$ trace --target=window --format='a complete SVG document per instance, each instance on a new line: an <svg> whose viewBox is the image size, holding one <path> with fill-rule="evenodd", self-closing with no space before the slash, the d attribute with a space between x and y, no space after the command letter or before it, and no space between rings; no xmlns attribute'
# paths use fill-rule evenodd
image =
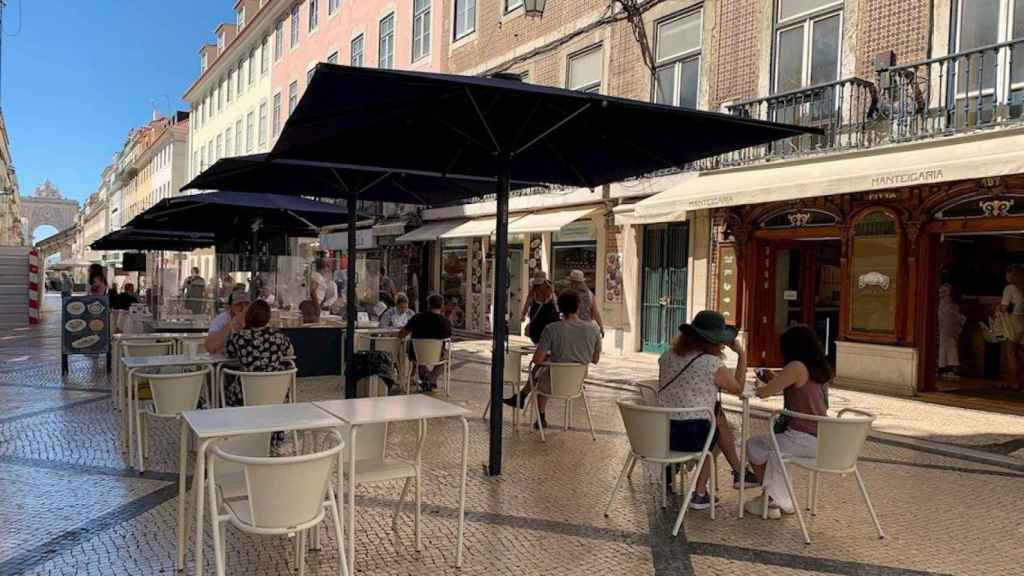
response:
<svg viewBox="0 0 1024 576"><path fill-rule="evenodd" d="M523 6L525 0L504 0L504 10L506 14L510 13L518 8Z"/></svg>
<svg viewBox="0 0 1024 576"><path fill-rule="evenodd" d="M657 23L655 54L657 65L657 73L655 78L654 101L658 103L694 108L698 106L698 96L701 42L702 34L702 11L697 11Z"/></svg>
<svg viewBox="0 0 1024 576"><path fill-rule="evenodd" d="M295 108L297 104L298 96L298 85L297 81L292 81L289 86L288 101L288 113L290 117Z"/></svg>
<svg viewBox="0 0 1024 576"><path fill-rule="evenodd" d="M255 116L253 111L249 111L246 117L246 121L245 148L247 153L252 151L254 143Z"/></svg>
<svg viewBox="0 0 1024 576"><path fill-rule="evenodd" d="M900 239L896 219L890 212L880 209L872 209L857 220L854 226L851 251L850 280L851 303L850 326L853 331L889 334L896 333L897 311L900 289Z"/></svg>
<svg viewBox="0 0 1024 576"><path fill-rule="evenodd" d="M239 9L236 15L236 24L239 31L245 26L245 10L244 6Z"/></svg>
<svg viewBox="0 0 1024 576"><path fill-rule="evenodd" d="M276 93L273 97L272 120L272 134L275 138L280 131L281 125L281 93Z"/></svg>
<svg viewBox="0 0 1024 576"><path fill-rule="evenodd" d="M775 51L776 73L774 92L780 93L837 80L839 75L842 26L842 2L834 0L779 0Z"/></svg>
<svg viewBox="0 0 1024 576"><path fill-rule="evenodd" d="M216 150L214 158L214 161L216 161L223 157L223 148L222 135L218 134L216 137Z"/></svg>
<svg viewBox="0 0 1024 576"><path fill-rule="evenodd" d="M455 0L455 14L454 37L457 40L470 34L475 31L476 9L476 0Z"/></svg>
<svg viewBox="0 0 1024 576"><path fill-rule="evenodd" d="M283 19L275 23L274 38L274 61L276 62L282 59L284 42L283 35Z"/></svg>
<svg viewBox="0 0 1024 576"><path fill-rule="evenodd" d="M340 0L328 0L328 15L334 14L338 9L340 4Z"/></svg>
<svg viewBox="0 0 1024 576"><path fill-rule="evenodd" d="M269 57L270 39L269 35L264 37L261 45L260 54L260 72L261 76L265 76L269 67Z"/></svg>
<svg viewBox="0 0 1024 576"><path fill-rule="evenodd" d="M956 60L948 73L956 79L957 98L968 98L970 103L957 106L974 114L980 109L983 116L974 121L990 121L994 115L995 91L1000 90L999 101L1019 102L1024 94L1022 83L1024 79L1024 64L1019 56L1021 52L1013 47L1002 50L984 51ZM959 0L956 4L955 52L963 52L1024 37L1024 0ZM1003 94L1009 86L1010 98ZM976 101L980 96L982 100L980 104Z"/></svg>
<svg viewBox="0 0 1024 576"><path fill-rule="evenodd" d="M232 100L234 84L234 77L235 73L234 68L228 72L226 86L226 101L229 105Z"/></svg>
<svg viewBox="0 0 1024 576"><path fill-rule="evenodd" d="M600 45L568 57L567 88L583 92L598 93L601 88L603 65L603 52Z"/></svg>
<svg viewBox="0 0 1024 576"><path fill-rule="evenodd" d="M317 29L318 25L318 0L309 0L308 5L308 32L311 33Z"/></svg>
<svg viewBox="0 0 1024 576"><path fill-rule="evenodd" d="M243 135L242 120L240 119L235 122L235 128L234 126L235 134L235 154L242 154L244 149L243 146Z"/></svg>
<svg viewBox="0 0 1024 576"><path fill-rule="evenodd" d="M393 68L394 46L394 14L392 13L382 19L379 24L379 35L378 64L379 68L388 69Z"/></svg>
<svg viewBox="0 0 1024 576"><path fill-rule="evenodd" d="M218 54L223 53L224 47L225 49L226 37L225 32L221 31L218 35L218 40L217 44Z"/></svg>
<svg viewBox="0 0 1024 576"><path fill-rule="evenodd" d="M258 130L259 143L261 146L266 144L267 140L268 118L268 105L266 101L262 101L259 107Z"/></svg>
<svg viewBox="0 0 1024 576"><path fill-rule="evenodd" d="M244 60L240 60L237 66L237 71L235 76L236 80L236 94L241 95L243 91L244 81L243 82L244 70Z"/></svg>
<svg viewBox="0 0 1024 576"><path fill-rule="evenodd" d="M331 64L338 64L339 59L339 55L338 51L334 51L327 57L326 61Z"/></svg>
<svg viewBox="0 0 1024 576"><path fill-rule="evenodd" d="M363 66L363 50L364 36L361 34L351 40L350 49L351 54L350 57L350 62L351 66Z"/></svg>
<svg viewBox="0 0 1024 576"><path fill-rule="evenodd" d="M299 43L299 32L300 28L299 19L300 6L297 4L292 7L290 17L290 47L295 48Z"/></svg>
<svg viewBox="0 0 1024 576"><path fill-rule="evenodd" d="M430 54L431 30L431 0L413 0L412 60L416 61Z"/></svg>
<svg viewBox="0 0 1024 576"><path fill-rule="evenodd" d="M256 77L255 73L256 59L256 47L250 50L248 62L248 69L247 73L248 77L248 82L250 85L254 83Z"/></svg>
<svg viewBox="0 0 1024 576"><path fill-rule="evenodd" d="M233 142L232 127L228 126L225 131L224 139L225 145L225 154L228 158L234 155L233 148Z"/></svg>
<svg viewBox="0 0 1024 576"><path fill-rule="evenodd" d="M197 176L201 172L200 155L200 151L193 151L193 178Z"/></svg>

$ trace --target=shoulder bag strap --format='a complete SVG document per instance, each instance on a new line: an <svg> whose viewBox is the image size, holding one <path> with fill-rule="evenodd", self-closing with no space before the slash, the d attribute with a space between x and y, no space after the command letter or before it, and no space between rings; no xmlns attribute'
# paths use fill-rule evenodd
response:
<svg viewBox="0 0 1024 576"><path fill-rule="evenodd" d="M677 380L695 361L704 355L704 353L700 353L688 362L673 378L663 385L658 389L658 393L659 393Z"/></svg>

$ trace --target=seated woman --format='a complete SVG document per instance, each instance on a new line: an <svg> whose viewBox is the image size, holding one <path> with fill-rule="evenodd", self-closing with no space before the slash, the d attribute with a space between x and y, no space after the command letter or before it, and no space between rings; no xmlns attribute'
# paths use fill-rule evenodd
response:
<svg viewBox="0 0 1024 576"><path fill-rule="evenodd" d="M726 324L723 316L717 312L706 310L698 313L692 323L679 326L679 335L668 350L659 357L659 384L657 398L659 405L682 408L709 408L715 414L717 430L712 445L715 453L722 452L733 469L734 486L738 486L740 475L740 461L736 450L734 433L722 411L718 397L720 389L738 395L743 391L746 369L746 353L736 339L736 329ZM696 453L702 450L711 427L706 419L683 418L681 414L671 422L670 450ZM712 462L706 461L699 473L695 494L691 498L690 507L694 509L710 508L710 498L706 490ZM725 345L738 354L738 362L734 371L724 366L722 357ZM745 480L749 484L756 484L756 478L747 470Z"/></svg>
<svg viewBox="0 0 1024 576"><path fill-rule="evenodd" d="M317 324L320 320L320 309L313 300L304 300L299 305L299 309L301 316L302 324Z"/></svg>
<svg viewBox="0 0 1024 576"><path fill-rule="evenodd" d="M786 410L818 416L827 416L827 386L833 376L825 353L814 331L803 325L789 327L780 337L780 346L785 365L781 371L775 373L767 372L761 373L768 381L757 389L757 397L765 398L783 392ZM779 519L782 513L791 514L795 512L778 459L772 457L771 439L766 435L750 439L747 445L748 458L764 487L763 495L744 504L747 512L760 516L763 509L763 498L769 497L769 519ZM784 423L785 431L777 424L774 434L780 449L784 454L800 457L815 457L817 448L817 422L794 418Z"/></svg>
<svg viewBox="0 0 1024 576"><path fill-rule="evenodd" d="M404 328L407 323L415 314L409 307L409 300L405 293L400 292L395 295L395 306L386 310L381 316L379 326L382 328Z"/></svg>
<svg viewBox="0 0 1024 576"><path fill-rule="evenodd" d="M269 372L288 369L293 366L288 358L294 356L292 345L286 335L268 326L271 315L270 307L266 302L258 300L250 305L245 313L245 327L234 332L228 337L225 347L225 352L227 356L238 360L243 372ZM236 380L225 384L225 403L229 406L241 406L243 401L240 383Z"/></svg>

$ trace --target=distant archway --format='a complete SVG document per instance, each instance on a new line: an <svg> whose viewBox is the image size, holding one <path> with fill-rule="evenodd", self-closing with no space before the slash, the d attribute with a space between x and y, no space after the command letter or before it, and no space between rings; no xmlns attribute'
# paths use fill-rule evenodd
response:
<svg viewBox="0 0 1024 576"><path fill-rule="evenodd" d="M48 224L42 224L37 226L33 233L32 242L33 246L41 240L45 239L55 234L60 231L55 226Z"/></svg>
<svg viewBox="0 0 1024 576"><path fill-rule="evenodd" d="M47 180L35 190L32 196L21 197L20 206L20 216L25 222L25 228L29 238L32 238L34 242L46 237L44 236L37 236L36 229L44 225L48 225L60 231L70 228L74 223L75 217L79 209L78 201L64 199L58 189Z"/></svg>

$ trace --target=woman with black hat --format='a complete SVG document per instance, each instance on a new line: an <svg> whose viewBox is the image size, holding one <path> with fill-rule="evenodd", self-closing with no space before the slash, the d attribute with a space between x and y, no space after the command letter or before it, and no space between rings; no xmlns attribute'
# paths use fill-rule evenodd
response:
<svg viewBox="0 0 1024 576"><path fill-rule="evenodd" d="M726 324L723 316L717 312L706 310L698 313L691 324L679 325L679 335L668 350L659 357L659 382L657 398L659 405L683 408L708 408L713 410L717 423L716 437L713 441L714 450L722 452L733 469L734 485L738 486L740 462L736 449L734 433L722 411L719 396L721 389L737 395L743 393L746 371L746 353L736 338L736 329ZM680 415L672 420L670 432L670 449L674 451L697 452L702 450L710 430L710 422L702 419L685 419ZM699 474L696 491L689 502L692 509L705 509L711 506L706 484L710 473L710 462L706 461ZM726 345L738 355L737 366L733 371L724 365L723 358ZM748 485L756 483L756 477L748 470L745 479Z"/></svg>

